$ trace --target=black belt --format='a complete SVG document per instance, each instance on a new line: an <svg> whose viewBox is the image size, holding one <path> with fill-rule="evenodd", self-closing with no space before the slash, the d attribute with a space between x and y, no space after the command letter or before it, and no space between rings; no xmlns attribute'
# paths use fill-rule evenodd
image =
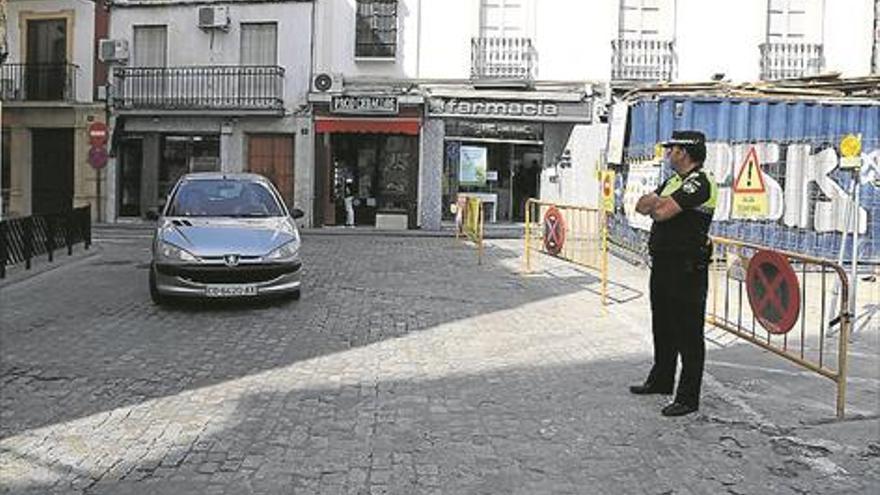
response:
<svg viewBox="0 0 880 495"><path fill-rule="evenodd" d="M710 257L703 255L662 253L652 255L652 265L668 267L678 269L687 272L703 271L708 269Z"/></svg>

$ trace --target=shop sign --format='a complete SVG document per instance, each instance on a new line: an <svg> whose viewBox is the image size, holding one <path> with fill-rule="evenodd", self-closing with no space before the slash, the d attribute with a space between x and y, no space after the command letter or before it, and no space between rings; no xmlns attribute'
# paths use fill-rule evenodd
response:
<svg viewBox="0 0 880 495"><path fill-rule="evenodd" d="M466 116L509 116L554 117L559 114L558 104L539 101L510 101L441 99L436 98L429 100L429 112L433 114L446 114Z"/></svg>
<svg viewBox="0 0 880 495"><path fill-rule="evenodd" d="M446 136L468 137L541 141L543 137L543 125L539 123L502 121L485 122L469 120L446 119Z"/></svg>
<svg viewBox="0 0 880 495"><path fill-rule="evenodd" d="M537 100L504 100L437 98L429 98L428 103L428 112L431 117L452 117L510 119L545 121L575 121L590 122L589 105L584 103L574 103L552 102Z"/></svg>
<svg viewBox="0 0 880 495"><path fill-rule="evenodd" d="M334 96L331 101L331 112L341 114L347 114L362 115L366 114L373 115L377 114L386 115L396 115L399 111L399 103L397 97L391 96L363 96L341 95L339 96Z"/></svg>

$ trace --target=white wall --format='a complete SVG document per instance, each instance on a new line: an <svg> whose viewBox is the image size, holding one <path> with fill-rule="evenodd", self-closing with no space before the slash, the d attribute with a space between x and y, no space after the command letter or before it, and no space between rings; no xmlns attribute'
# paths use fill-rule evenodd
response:
<svg viewBox="0 0 880 495"><path fill-rule="evenodd" d="M537 29L535 42L538 53L538 80L558 81L608 80L611 74L611 40L616 38L619 14L617 0L595 0L587 2L580 0L540 0L540 9L537 13Z"/></svg>
<svg viewBox="0 0 880 495"><path fill-rule="evenodd" d="M471 39L479 34L479 0L422 0L421 58L418 67L419 78L442 79L465 79L470 77L471 65Z"/></svg>
<svg viewBox="0 0 880 495"><path fill-rule="evenodd" d="M735 2L716 0L677 0L678 6L676 43L679 67L677 81L707 80L715 73L723 73L735 82L759 80L760 75L760 52L758 46L766 41L767 21L767 0L742 0ZM874 9L873 0L824 0L823 28L823 40L826 72L841 72L844 77L864 76L870 74L870 63Z"/></svg>
<svg viewBox="0 0 880 495"><path fill-rule="evenodd" d="M759 45L766 41L767 9L767 0L742 0L735 2L716 0L677 0L676 47L678 74L677 81L707 81L716 73L723 73L732 81L757 81L760 75L760 56Z"/></svg>
<svg viewBox="0 0 880 495"><path fill-rule="evenodd" d="M20 22L20 12L27 12L46 13L68 11L74 11L74 26L68 26L73 40L72 53L68 53L69 62L78 66L76 74L76 101L89 104L93 99L94 29L94 2L86 0L7 0L7 36L9 56L5 63L24 63L24 55L21 43L21 29L27 29Z"/></svg>
<svg viewBox="0 0 880 495"><path fill-rule="evenodd" d="M355 0L316 0L315 60L314 65L315 73L341 73L346 78L373 77L381 77L401 79L416 77L416 73L419 49L419 6L424 2L442 3L435 0L398 0L398 43L396 57L390 60L354 60L356 11ZM436 22L433 18L421 22Z"/></svg>
<svg viewBox="0 0 880 495"><path fill-rule="evenodd" d="M571 167L557 169L553 166L544 169L541 174L540 193L541 200L569 204L584 205L597 208L599 204L599 193L598 166L600 162L602 150L606 147L608 124L596 124L594 125L576 125L572 130L565 148L571 152ZM550 177L558 174L558 180L551 182Z"/></svg>
<svg viewBox="0 0 880 495"><path fill-rule="evenodd" d="M133 56L133 25L167 25L167 66L200 66L237 65L240 61L241 22L277 22L278 65L285 69L284 86L285 107L289 110L295 110L305 103L310 83L309 72L311 43L310 32L312 3L287 2L283 3L261 3L251 4L229 4L230 25L228 31L199 29L197 23L197 5L168 5L161 7L115 7L111 10L110 37L114 39L127 39Z"/></svg>
<svg viewBox="0 0 880 495"><path fill-rule="evenodd" d="M826 6L824 22L824 46L826 63L825 71L841 72L844 77L865 76L871 74L871 61L873 40L874 6L874 0L825 0Z"/></svg>

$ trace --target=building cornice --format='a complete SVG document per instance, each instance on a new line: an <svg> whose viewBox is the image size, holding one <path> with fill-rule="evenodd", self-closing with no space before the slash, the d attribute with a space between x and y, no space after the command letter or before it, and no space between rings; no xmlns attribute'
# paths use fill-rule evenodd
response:
<svg viewBox="0 0 880 495"><path fill-rule="evenodd" d="M111 8L142 7L194 6L218 4L226 5L237 4L270 4L293 3L312 3L316 0L107 0L106 4Z"/></svg>

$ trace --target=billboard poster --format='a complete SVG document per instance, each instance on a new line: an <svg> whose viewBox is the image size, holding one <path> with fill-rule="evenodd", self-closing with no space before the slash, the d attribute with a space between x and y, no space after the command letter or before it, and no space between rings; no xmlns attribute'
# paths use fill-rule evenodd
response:
<svg viewBox="0 0 880 495"><path fill-rule="evenodd" d="M485 147L461 145L460 149L459 172L459 183L462 185L468 185L481 186L486 184L487 174L487 150Z"/></svg>

